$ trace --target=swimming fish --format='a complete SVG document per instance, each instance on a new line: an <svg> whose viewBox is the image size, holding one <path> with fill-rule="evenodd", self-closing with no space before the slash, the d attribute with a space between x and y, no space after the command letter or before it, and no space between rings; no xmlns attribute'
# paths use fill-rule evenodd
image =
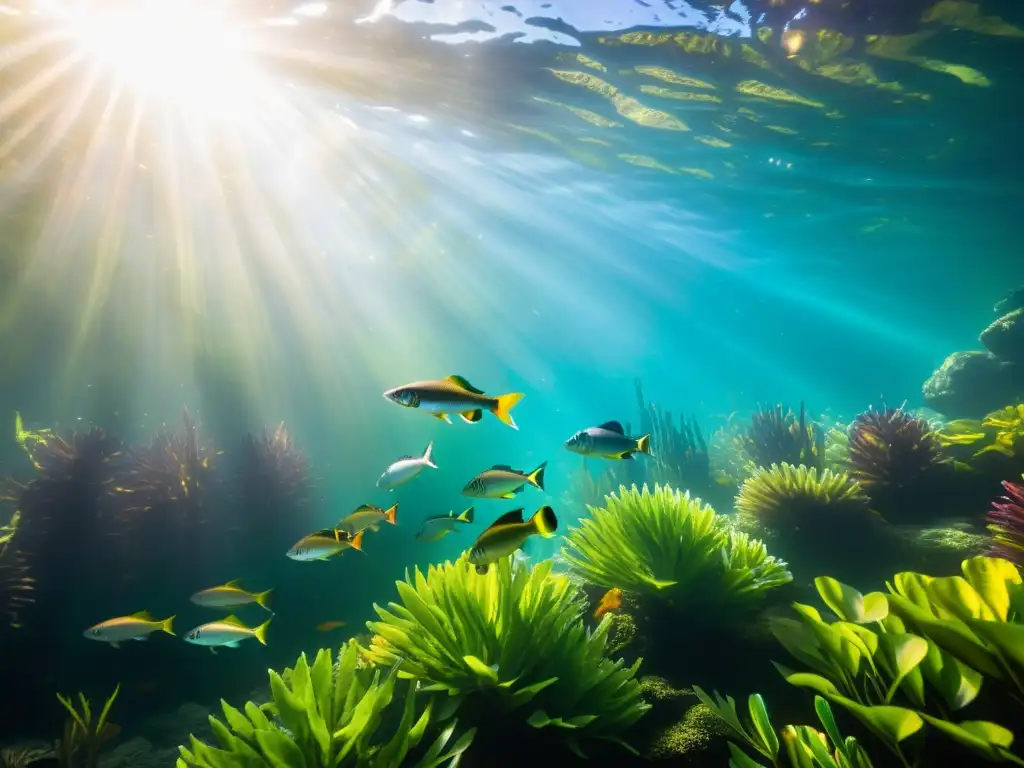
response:
<svg viewBox="0 0 1024 768"><path fill-rule="evenodd" d="M470 551L469 562L475 566L477 574L486 574L490 564L502 557L512 554L523 545L530 536L537 534L547 537L553 536L557 528L557 519L552 508L544 505L527 521L523 521L523 508L513 510L501 516L479 536Z"/></svg>
<svg viewBox="0 0 1024 768"><path fill-rule="evenodd" d="M594 619L600 620L607 612L621 610L623 593L619 587L613 587L606 592L601 598L597 607L593 615Z"/></svg>
<svg viewBox="0 0 1024 768"><path fill-rule="evenodd" d="M234 608L253 603L269 611L269 599L273 591L272 589L257 593L247 591L242 588L239 580L232 580L220 586L214 587L197 592L191 596L190 601L195 604L210 608Z"/></svg>
<svg viewBox="0 0 1024 768"><path fill-rule="evenodd" d="M451 424L448 413L458 413L463 420L469 423L479 422L485 409L490 411L501 421L514 429L518 428L510 413L512 408L525 396L521 393L509 393L493 397L489 396L469 383L463 376L451 375L439 380L414 382L386 391L383 397L399 405L410 408L420 408Z"/></svg>
<svg viewBox="0 0 1024 768"><path fill-rule="evenodd" d="M428 518L423 522L415 535L415 539L425 542L433 542L442 539L450 533L457 531L460 524L471 524L474 520L474 507L469 507L457 516L454 511L444 515L439 515Z"/></svg>
<svg viewBox="0 0 1024 768"><path fill-rule="evenodd" d="M651 455L649 434L636 438L625 435L622 425L616 421L610 421L603 424L578 431L565 442L566 450L585 456L599 458L632 460L635 452Z"/></svg>
<svg viewBox="0 0 1024 768"><path fill-rule="evenodd" d="M353 535L367 528L373 531L379 531L381 520L397 526L397 510L398 504L396 503L386 510L376 506L368 504L361 505L339 522L336 527Z"/></svg>
<svg viewBox="0 0 1024 768"><path fill-rule="evenodd" d="M215 647L237 648L241 641L253 637L257 639L261 644L266 645L266 633L272 618L255 628L251 628L245 625L234 615L229 615L223 619L203 624L189 631L185 637L185 641L192 644L209 647L215 653Z"/></svg>
<svg viewBox="0 0 1024 768"><path fill-rule="evenodd" d="M362 551L362 541L364 532L360 531L354 535L339 529L325 529L311 534L302 538L286 553L289 558L302 562L317 560L325 560L344 551L350 547Z"/></svg>
<svg viewBox="0 0 1024 768"><path fill-rule="evenodd" d="M163 631L174 636L172 628L174 616L161 620L154 620L149 611L142 611L130 615L109 619L87 629L83 634L86 638L108 643L114 648L118 648L120 643L129 640L148 640L148 635L156 631Z"/></svg>
<svg viewBox="0 0 1024 768"><path fill-rule="evenodd" d="M520 470L513 469L508 465L496 465L489 469L482 472L467 483L462 492L465 496L477 498L510 499L520 492L529 484L540 490L544 490L544 477L547 461L528 474Z"/></svg>
<svg viewBox="0 0 1024 768"><path fill-rule="evenodd" d="M316 629L321 632L325 632L346 626L346 622L333 620L323 622L317 625Z"/></svg>
<svg viewBox="0 0 1024 768"><path fill-rule="evenodd" d="M378 488L391 490L412 480L427 467L438 469L431 459L433 442L431 442L427 447L422 457L405 456L391 464L378 479L376 484Z"/></svg>

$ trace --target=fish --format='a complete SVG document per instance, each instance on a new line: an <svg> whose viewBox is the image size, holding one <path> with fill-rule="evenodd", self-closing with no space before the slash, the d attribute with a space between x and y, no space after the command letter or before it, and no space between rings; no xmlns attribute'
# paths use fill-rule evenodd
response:
<svg viewBox="0 0 1024 768"><path fill-rule="evenodd" d="M163 631L173 636L173 623L175 615L163 620L154 620L151 614L147 611L141 611L130 615L118 617L107 620L95 625L84 631L83 636L89 639L105 642L115 648L119 648L121 642L132 640L148 641L148 635L156 631Z"/></svg>
<svg viewBox="0 0 1024 768"><path fill-rule="evenodd" d="M510 465L496 465L489 469L482 472L467 483L462 492L465 496L477 498L512 499L529 484L538 489L544 490L544 478L547 461L545 461L530 473L526 473L521 470L512 469Z"/></svg>
<svg viewBox="0 0 1024 768"><path fill-rule="evenodd" d="M519 429L511 415L512 408L524 397L524 393L508 393L493 397L476 388L464 377L452 374L442 379L413 382L386 391L383 397L406 408L419 408L446 422L451 424L450 413L457 413L466 423L475 423L481 420L484 409L490 411L502 422L514 429Z"/></svg>
<svg viewBox="0 0 1024 768"><path fill-rule="evenodd" d="M588 457L632 460L634 452L651 455L650 434L637 438L625 435L622 425L616 421L609 421L597 426L590 427L577 432L565 442L565 448L570 451Z"/></svg>
<svg viewBox="0 0 1024 768"><path fill-rule="evenodd" d="M362 551L362 541L364 533L362 530L354 535L339 529L325 529L308 535L299 540L286 554L291 559L303 562L318 560L325 560L340 553L349 548Z"/></svg>
<svg viewBox="0 0 1024 768"><path fill-rule="evenodd" d="M352 536L367 528L375 532L379 531L381 520L397 526L397 512L398 504L396 503L386 510L376 506L368 504L361 505L339 522L335 528L349 532Z"/></svg>
<svg viewBox="0 0 1024 768"><path fill-rule="evenodd" d="M346 622L342 621L326 621L317 625L316 629L321 632L325 632L346 626Z"/></svg>
<svg viewBox="0 0 1024 768"><path fill-rule="evenodd" d="M598 606L593 615L594 619L599 620L608 612L620 610L622 605L623 591L617 587L613 587L606 592L601 598Z"/></svg>
<svg viewBox="0 0 1024 768"><path fill-rule="evenodd" d="M215 653L215 647L237 648L242 640L255 637L263 646L267 645L266 636L267 630L272 618L255 628L251 628L242 623L236 616L230 615L220 620L206 623L192 629L184 637L185 641L192 644L208 647Z"/></svg>
<svg viewBox="0 0 1024 768"><path fill-rule="evenodd" d="M222 585L199 591L191 596L190 601L195 604L210 608L234 608L253 603L258 605L266 610L270 611L269 600L272 593L272 589L256 593L247 591L242 588L239 580L232 580Z"/></svg>
<svg viewBox="0 0 1024 768"><path fill-rule="evenodd" d="M523 508L518 508L501 516L477 538L469 553L469 562L475 567L477 574L487 574L490 564L501 558L512 554L522 546L530 536L537 534L547 537L553 536L557 528L557 519L551 506L542 506L527 521L523 522Z"/></svg>
<svg viewBox="0 0 1024 768"><path fill-rule="evenodd" d="M405 456L391 464L378 479L376 484L379 489L391 490L412 480L428 467L438 469L431 459L433 442L431 442L427 447L422 457Z"/></svg>
<svg viewBox="0 0 1024 768"><path fill-rule="evenodd" d="M458 530L459 524L470 524L474 522L474 507L469 507L457 516L453 510L446 515L440 515L427 518L421 525L415 536L416 540L427 542L439 541L449 534Z"/></svg>

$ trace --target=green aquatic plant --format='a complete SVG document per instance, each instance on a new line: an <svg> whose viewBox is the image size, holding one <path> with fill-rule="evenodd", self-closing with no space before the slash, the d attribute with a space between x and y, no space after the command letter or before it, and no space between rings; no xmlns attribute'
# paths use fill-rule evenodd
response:
<svg viewBox="0 0 1024 768"><path fill-rule="evenodd" d="M590 507L590 514L566 534L563 556L575 575L592 584L665 600L673 600L678 606L699 613L698 606L709 606L720 612L754 603L769 590L793 580L784 562L769 555L763 543L742 533L728 531L715 511L700 500L667 487L656 486L652 492L646 485L641 491L634 486L609 495L603 508Z"/></svg>
<svg viewBox="0 0 1024 768"><path fill-rule="evenodd" d="M353 640L341 648L336 666L329 650L321 648L311 666L303 653L294 667L281 674L269 672L272 701L261 707L249 701L242 711L221 700L224 722L211 715L210 724L219 746L208 744L191 735L189 746L180 746L177 768L341 768L345 766L364 768L432 768L450 764L470 746L474 735L471 729L449 747L458 723L451 721L417 761L411 756L434 723L432 703L421 706L415 680L407 688L398 725L384 726L382 722L396 696L397 670L386 672L360 667L360 648Z"/></svg>
<svg viewBox="0 0 1024 768"><path fill-rule="evenodd" d="M1024 456L1024 403L1008 406L988 414L983 420L961 419L948 422L936 432L936 438L940 444L947 447L958 446L971 446L975 458L991 452L1000 453L1008 457L1017 458Z"/></svg>
<svg viewBox="0 0 1024 768"><path fill-rule="evenodd" d="M805 405L801 402L798 415L780 404L770 408L760 409L754 413L744 439L743 444L746 455L754 465L761 467L785 463L820 468L824 458L824 433L816 423L806 421Z"/></svg>
<svg viewBox="0 0 1024 768"><path fill-rule="evenodd" d="M3 748L0 752L0 768L24 768L42 761L55 759L57 753L52 746L22 745Z"/></svg>
<svg viewBox="0 0 1024 768"><path fill-rule="evenodd" d="M688 420L680 414L678 426L670 412L645 399L640 379L635 379L637 405L640 415L639 434L651 434L653 454L645 463L647 481L683 489L696 493L706 493L713 485L708 448L695 416Z"/></svg>
<svg viewBox="0 0 1024 768"><path fill-rule="evenodd" d="M61 768L97 768L100 750L105 743L115 737L120 731L120 727L108 721L109 713L119 693L119 684L105 703L98 716L94 718L91 703L81 692L78 696L78 707L71 698L58 694L57 698L69 714L63 733L57 744L57 760Z"/></svg>
<svg viewBox="0 0 1024 768"><path fill-rule="evenodd" d="M755 519L768 528L781 531L829 529L842 522L857 522L869 520L868 499L859 483L844 472L836 472L783 463L756 469L741 487L736 500L736 510L738 514Z"/></svg>
<svg viewBox="0 0 1024 768"><path fill-rule="evenodd" d="M635 677L641 661L629 667L607 656L612 619L609 615L591 633L583 622L587 599L568 577L552 573L550 560L531 567L513 565L510 558L501 559L486 575L477 575L464 555L456 562L430 566L425 574L418 569L396 584L400 602L374 608L381 620L367 624L375 636L365 655L373 664L399 666L397 674L431 683L427 690L448 692L447 706L458 712L485 718L494 715L506 722L511 712L535 728L551 727L564 735L570 748L579 753L585 740L602 739L621 742L619 736L648 710Z"/></svg>

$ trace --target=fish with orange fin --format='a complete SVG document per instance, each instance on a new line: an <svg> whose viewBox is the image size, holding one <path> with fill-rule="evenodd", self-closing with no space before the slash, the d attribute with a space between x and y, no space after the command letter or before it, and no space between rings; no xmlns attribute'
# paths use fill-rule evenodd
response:
<svg viewBox="0 0 1024 768"><path fill-rule="evenodd" d="M367 528L372 531L379 531L381 522L386 522L393 525L397 525L397 515L398 505L397 503L386 509L369 504L360 505L351 513L342 519L335 527L348 532L350 535L354 535Z"/></svg>
<svg viewBox="0 0 1024 768"><path fill-rule="evenodd" d="M316 629L321 632L327 632L346 626L346 621L331 620L329 621L325 621L317 625Z"/></svg>
<svg viewBox="0 0 1024 768"><path fill-rule="evenodd" d="M623 592L620 588L615 587L608 590L601 598L593 616L595 620L599 620L607 613L620 610L622 606Z"/></svg>
<svg viewBox="0 0 1024 768"><path fill-rule="evenodd" d="M414 382L386 391L383 397L406 408L418 408L430 413L435 417L451 424L449 414L456 413L469 424L480 421L485 410L492 412L498 419L514 429L519 429L511 415L512 408L525 396L521 393L508 393L491 397L475 387L463 376L451 375L441 379Z"/></svg>

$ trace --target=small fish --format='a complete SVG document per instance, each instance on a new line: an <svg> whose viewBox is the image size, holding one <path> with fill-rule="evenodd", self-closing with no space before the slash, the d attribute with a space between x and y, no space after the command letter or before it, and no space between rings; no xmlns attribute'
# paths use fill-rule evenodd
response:
<svg viewBox="0 0 1024 768"><path fill-rule="evenodd" d="M616 421L610 421L603 424L578 431L565 442L566 450L589 457L632 460L635 452L651 455L649 434L636 438L625 435L622 425Z"/></svg>
<svg viewBox="0 0 1024 768"><path fill-rule="evenodd" d="M189 631L185 637L185 641L192 644L209 647L215 653L215 647L237 648L241 641L252 637L256 638L261 644L266 645L266 633L272 618L255 628L251 628L245 625L234 615L230 615L221 620L205 623Z"/></svg>
<svg viewBox="0 0 1024 768"><path fill-rule="evenodd" d="M480 421L484 410L490 411L501 421L514 429L519 429L511 415L511 409L525 396L521 393L509 393L493 397L489 396L469 383L463 376L451 375L443 379L413 382L384 392L384 398L404 407L422 409L451 424L448 413L458 413L467 424Z"/></svg>
<svg viewBox="0 0 1024 768"><path fill-rule="evenodd" d="M316 629L322 632L326 632L346 626L346 622L342 621L326 621L317 625Z"/></svg>
<svg viewBox="0 0 1024 768"><path fill-rule="evenodd" d="M512 499L529 484L543 491L546 461L529 473L513 469L508 465L496 465L489 469L482 472L467 483L462 492L465 496L477 498L506 499Z"/></svg>
<svg viewBox="0 0 1024 768"><path fill-rule="evenodd" d="M598 606L593 615L594 619L600 620L607 612L621 610L623 593L620 588L615 587L608 590L601 598Z"/></svg>
<svg viewBox="0 0 1024 768"><path fill-rule="evenodd" d="M415 535L415 539L424 542L433 542L442 539L449 534L458 530L459 524L471 524L474 520L474 507L469 507L457 516L454 511L447 514L430 517L423 522Z"/></svg>
<svg viewBox="0 0 1024 768"><path fill-rule="evenodd" d="M363 530L353 535L345 531L337 529L325 529L311 534L301 539L286 553L289 558L302 562L317 560L325 560L340 553L349 548L353 548L362 551Z"/></svg>
<svg viewBox="0 0 1024 768"><path fill-rule="evenodd" d="M427 447L422 457L405 456L391 464L378 479L376 484L379 489L391 490L412 480L428 467L438 469L431 459L433 442L431 442Z"/></svg>
<svg viewBox="0 0 1024 768"><path fill-rule="evenodd" d="M513 510L501 516L479 536L470 551L469 562L475 566L477 574L486 574L490 564L502 557L512 554L523 545L530 536L537 534L547 537L553 536L557 528L557 519L552 508L544 505L527 521L523 521L523 508Z"/></svg>
<svg viewBox="0 0 1024 768"><path fill-rule="evenodd" d="M381 520L397 526L397 511L398 503L385 510L379 507L368 504L361 505L339 522L336 527L353 535L367 528L375 532L379 531Z"/></svg>
<svg viewBox="0 0 1024 768"><path fill-rule="evenodd" d="M108 643L115 648L119 648L119 643L130 640L148 640L148 635L156 631L163 631L174 636L172 627L175 616L162 620L154 620L151 614L147 611L142 611L130 615L109 619L85 630L83 634L86 638Z"/></svg>
<svg viewBox="0 0 1024 768"><path fill-rule="evenodd" d="M272 593L272 589L256 593L247 591L242 588L239 580L232 580L222 585L199 591L191 596L190 601L195 604L210 608L234 608L253 603L269 611L269 600Z"/></svg>

